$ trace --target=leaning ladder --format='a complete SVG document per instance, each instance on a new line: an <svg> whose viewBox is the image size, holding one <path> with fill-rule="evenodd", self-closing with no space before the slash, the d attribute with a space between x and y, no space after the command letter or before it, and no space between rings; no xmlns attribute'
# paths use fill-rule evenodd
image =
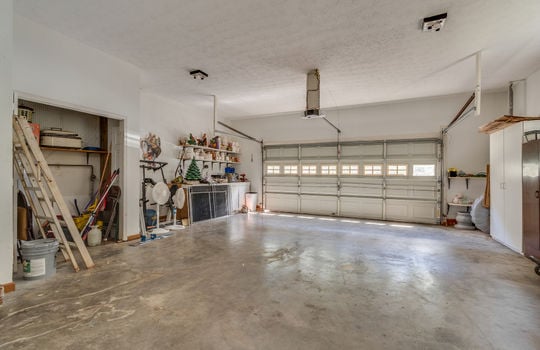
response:
<svg viewBox="0 0 540 350"><path fill-rule="evenodd" d="M14 135L13 140L13 162L24 192L32 209L39 229L42 236L46 237L45 227L49 225L55 237L59 242L64 259L71 262L75 271L79 271L79 265L72 251L77 250L87 269L94 267L94 263L85 245L75 224L53 176L29 124L24 118L14 115L13 124ZM62 228L61 222L67 227L73 242L68 241ZM57 217L53 204L56 204L57 208L61 215L62 220Z"/></svg>

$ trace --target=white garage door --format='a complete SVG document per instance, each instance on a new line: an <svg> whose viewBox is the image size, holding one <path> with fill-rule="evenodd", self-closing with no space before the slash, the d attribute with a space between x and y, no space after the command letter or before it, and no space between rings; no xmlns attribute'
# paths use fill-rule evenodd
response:
<svg viewBox="0 0 540 350"><path fill-rule="evenodd" d="M265 171L264 188L265 207L271 210L298 213L314 214L424 223L440 223L441 170L441 144L439 139L417 139L410 140L355 142L319 144L279 145L266 146L264 164Z"/></svg>

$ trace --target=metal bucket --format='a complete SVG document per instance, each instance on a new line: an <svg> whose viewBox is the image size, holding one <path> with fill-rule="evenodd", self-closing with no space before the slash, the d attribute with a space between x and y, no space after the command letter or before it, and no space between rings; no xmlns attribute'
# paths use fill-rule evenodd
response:
<svg viewBox="0 0 540 350"><path fill-rule="evenodd" d="M56 239L37 239L39 240L27 241L21 241L21 251L23 259L23 278L27 280L34 280L43 278L52 275L56 273L56 262L55 255L58 250L59 244Z"/></svg>

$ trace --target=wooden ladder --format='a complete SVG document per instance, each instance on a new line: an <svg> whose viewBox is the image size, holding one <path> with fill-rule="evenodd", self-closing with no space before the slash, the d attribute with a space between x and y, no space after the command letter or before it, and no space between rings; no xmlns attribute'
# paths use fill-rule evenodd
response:
<svg viewBox="0 0 540 350"><path fill-rule="evenodd" d="M59 242L62 253L66 261L70 261L75 271L79 271L79 265L72 251L77 250L87 269L94 267L94 263L84 243L47 163L29 124L23 117L13 116L13 157L14 167L17 173L25 194L32 210L42 236L46 237L45 227L49 225L55 237ZM72 242L67 240L61 225L62 223L66 226L72 238ZM63 220L57 217L54 205L55 204Z"/></svg>

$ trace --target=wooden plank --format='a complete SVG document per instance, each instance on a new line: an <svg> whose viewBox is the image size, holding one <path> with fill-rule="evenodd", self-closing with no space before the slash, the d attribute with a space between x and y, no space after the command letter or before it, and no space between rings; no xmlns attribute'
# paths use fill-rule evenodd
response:
<svg viewBox="0 0 540 350"><path fill-rule="evenodd" d="M111 168L110 163L108 159L110 156L109 152L108 129L108 119L104 117L99 117L100 131L100 148L103 150L107 150L107 152L100 154L100 171L108 178L111 173Z"/></svg>
<svg viewBox="0 0 540 350"><path fill-rule="evenodd" d="M127 240L127 241L131 241L135 240L140 239L141 235L142 234L132 234L134 235L128 235Z"/></svg>
<svg viewBox="0 0 540 350"><path fill-rule="evenodd" d="M505 115L498 118L480 127L479 128L479 132L490 134L503 129L509 126L520 122L536 120L540 120L540 117L527 117L515 116Z"/></svg>
<svg viewBox="0 0 540 350"><path fill-rule="evenodd" d="M68 148L52 147L42 146L40 147L42 151L57 151L68 152L89 153L102 154L106 154L109 152L105 150L89 150L73 148Z"/></svg>

